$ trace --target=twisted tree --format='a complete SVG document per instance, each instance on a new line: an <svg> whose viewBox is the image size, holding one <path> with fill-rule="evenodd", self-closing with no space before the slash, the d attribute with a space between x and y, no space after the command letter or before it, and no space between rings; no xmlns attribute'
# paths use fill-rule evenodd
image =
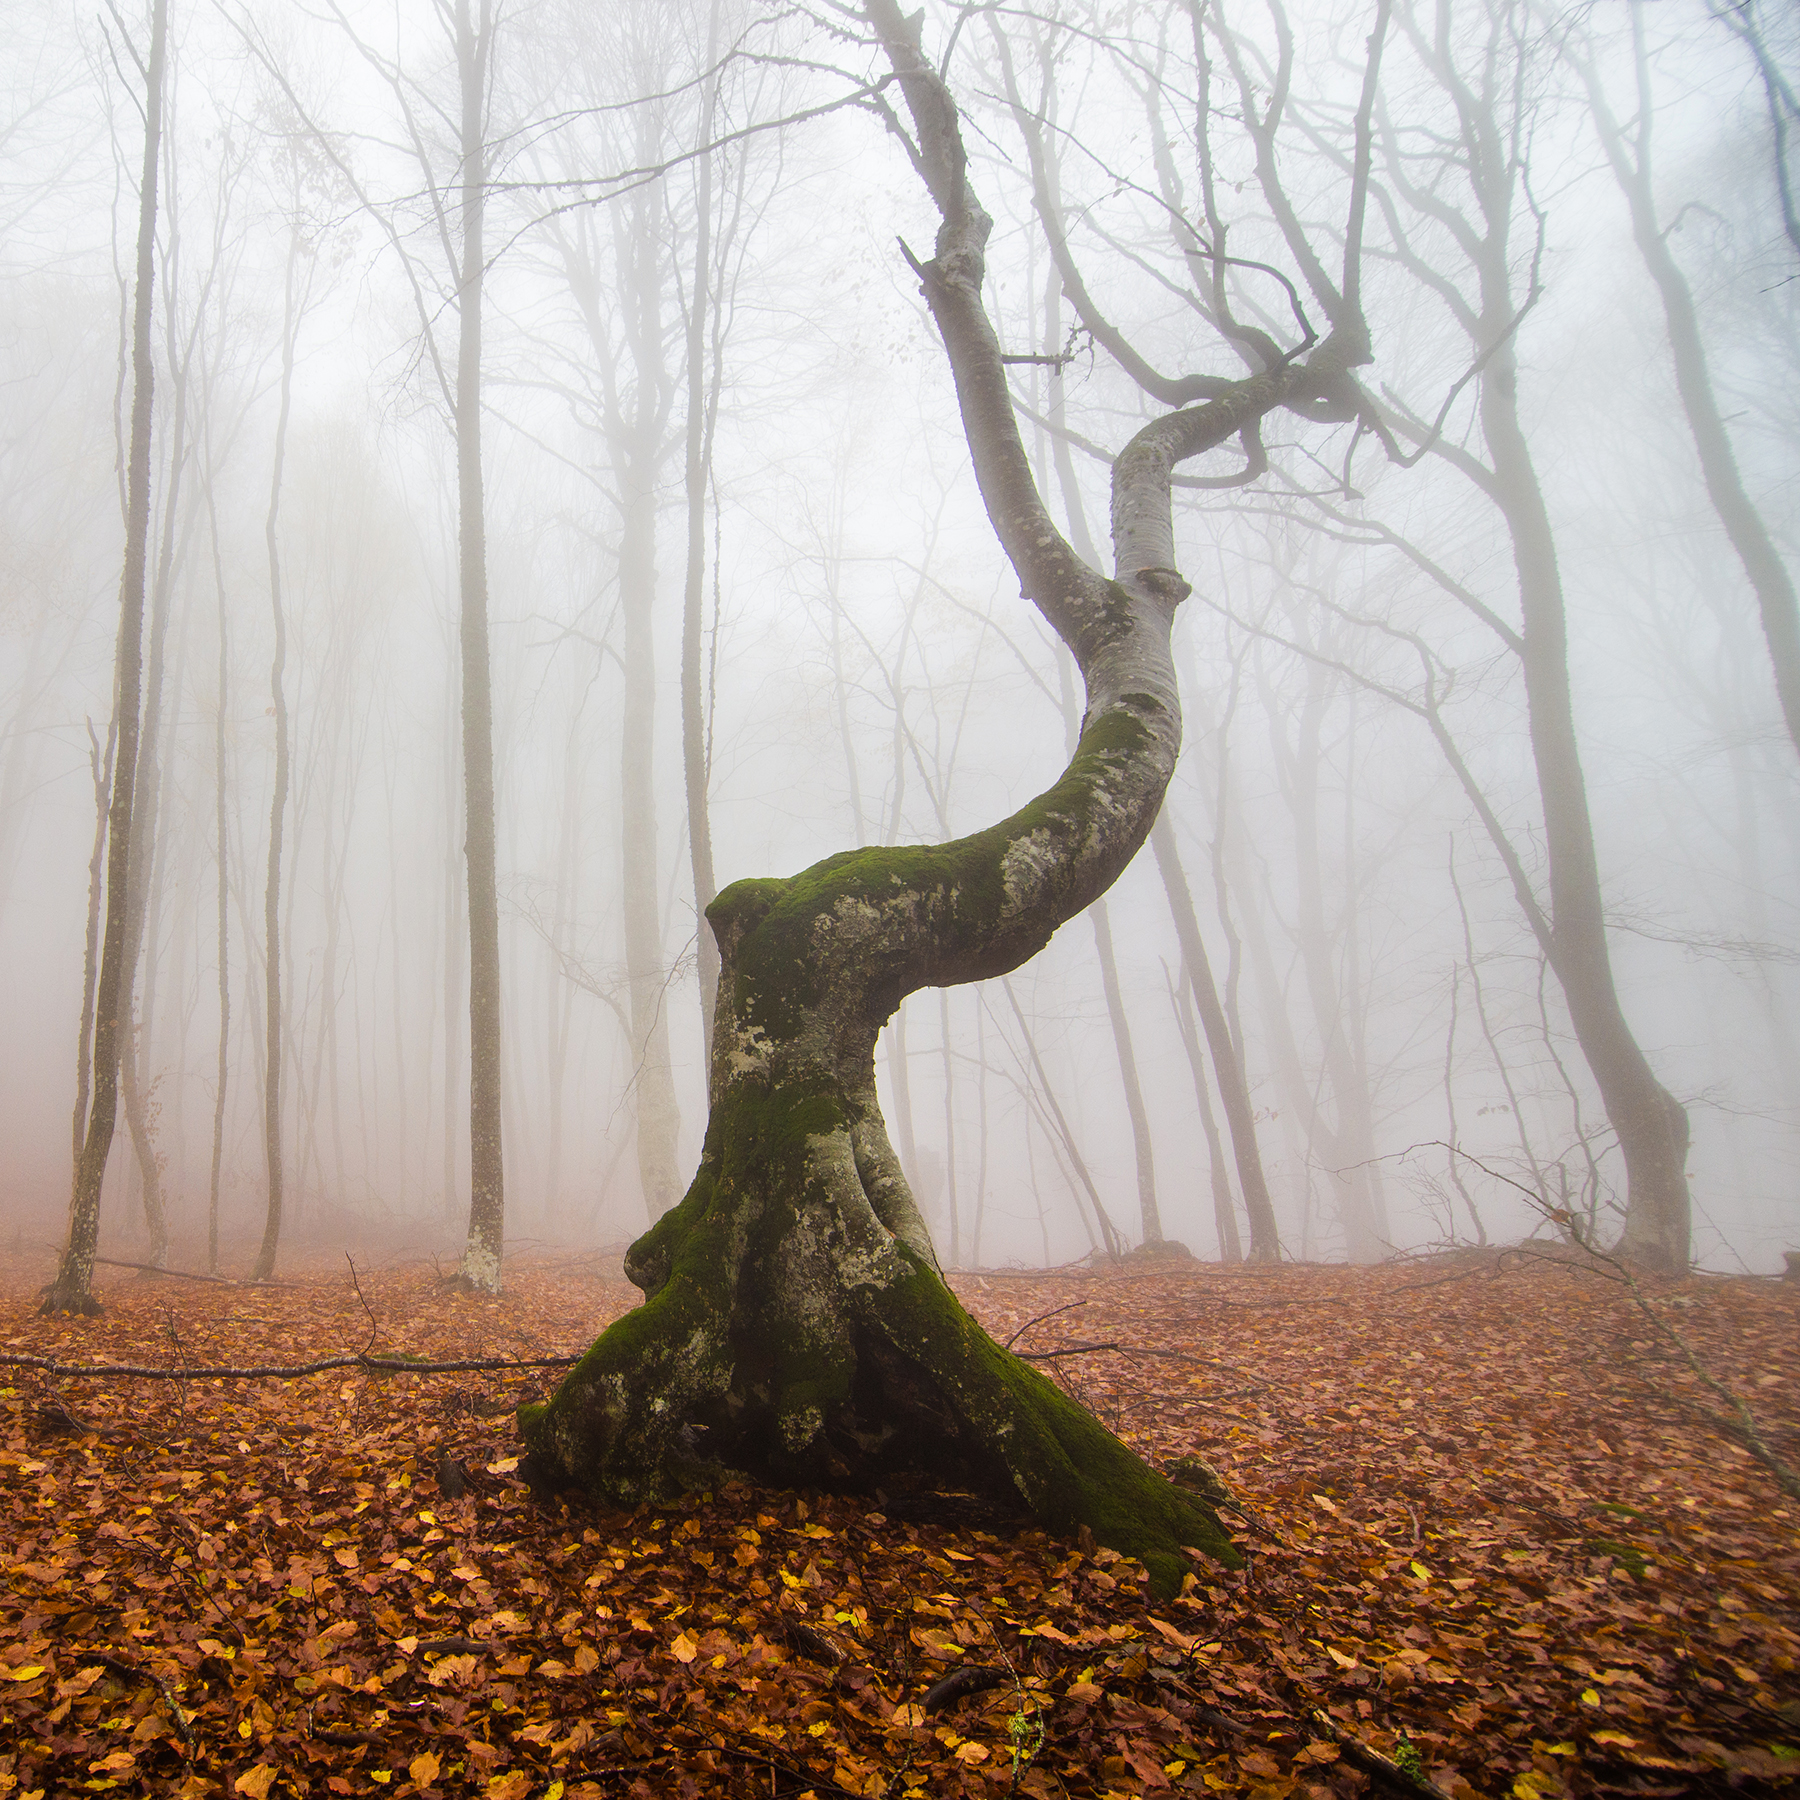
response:
<svg viewBox="0 0 1800 1800"><path fill-rule="evenodd" d="M1180 1583L1187 1545L1229 1562L1236 1556L1209 1505L1168 1483L1045 1377L991 1341L950 1293L877 1107L873 1060L878 1033L909 992L998 977L1022 965L1113 883L1151 831L1177 758L1181 720L1169 630L1189 586L1176 570L1170 480L1178 465L1255 428L1277 407L1343 419L1357 410L1349 371L1370 359L1368 334L1355 298L1362 178L1352 185L1344 283L1324 339L1269 350L1249 376L1207 380L1205 396L1151 421L1112 461L1113 576L1087 564L1059 532L1038 492L1020 436L1000 346L981 299L991 221L971 189L956 106L896 0L865 0L864 10L905 102L886 115L940 214L934 257L913 264L950 361L962 422L988 519L1023 589L1072 652L1086 685L1087 710L1073 757L1054 785L1000 824L946 844L863 849L836 855L791 878L738 881L707 909L721 955L707 1130L699 1169L684 1200L631 1248L625 1268L647 1299L596 1342L548 1403L521 1412L532 1479L634 1502L738 1468L775 1482L856 1485L921 1476L962 1482L1026 1507L1055 1530L1089 1526L1101 1541L1143 1560L1160 1590ZM1378 12L1360 113L1365 142L1386 2Z"/></svg>

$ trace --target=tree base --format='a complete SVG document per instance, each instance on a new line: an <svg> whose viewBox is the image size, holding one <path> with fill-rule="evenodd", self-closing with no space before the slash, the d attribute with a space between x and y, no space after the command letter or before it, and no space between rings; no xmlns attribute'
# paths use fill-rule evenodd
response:
<svg viewBox="0 0 1800 1800"><path fill-rule="evenodd" d="M1177 1591L1189 1569L1188 1547L1233 1567L1239 1560L1209 1503L1158 1475L1050 1380L994 1343L952 1296L911 1221L901 1216L873 1103L837 1092L745 1082L714 1107L701 1167L684 1201L632 1247L625 1269L647 1300L601 1336L547 1404L520 1409L526 1475L538 1489L575 1488L614 1505L663 1500L738 1473L769 1484L863 1491L909 1482L970 1489L1070 1537L1086 1525L1100 1542L1143 1561L1159 1594Z"/></svg>
<svg viewBox="0 0 1800 1800"><path fill-rule="evenodd" d="M88 1290L69 1287L58 1281L43 1290L39 1311L41 1316L51 1317L62 1316L97 1317L104 1313L102 1303Z"/></svg>

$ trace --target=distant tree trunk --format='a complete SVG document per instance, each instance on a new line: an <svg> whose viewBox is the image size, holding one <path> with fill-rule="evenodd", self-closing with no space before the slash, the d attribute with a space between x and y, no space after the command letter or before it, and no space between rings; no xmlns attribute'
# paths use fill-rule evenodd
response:
<svg viewBox="0 0 1800 1800"><path fill-rule="evenodd" d="M264 1231L250 1279L264 1282L273 1276L283 1219L282 1088L282 1036L284 1027L279 920L282 849L290 773L290 732L285 690L286 620L282 597L278 526L299 312L295 287L301 240L297 224L290 231L286 268L280 394L269 505L265 520L265 545L269 568L274 647L270 680L275 729L275 762L264 895L265 1000L264 1143L267 1189Z"/></svg>
<svg viewBox="0 0 1800 1800"><path fill-rule="evenodd" d="M117 740L118 720L115 710L103 751L90 719L87 724L96 819L88 876L83 990L78 1035L77 1095L72 1122L72 1166L80 1165L86 1133L92 1080L92 1053L102 911L105 888L109 794Z"/></svg>
<svg viewBox="0 0 1800 1800"><path fill-rule="evenodd" d="M142 644L150 505L153 367L151 338L157 192L169 0L154 0L145 92L145 146L141 177L132 342L133 391L126 480L127 516L115 668L113 791L108 826L106 920L96 994L90 1110L72 1187L69 1231L59 1268L43 1302L44 1313L99 1311L92 1292L92 1271L97 1248L101 1188L116 1121L121 1037L130 1020L132 971L126 939L130 892L133 803L141 728Z"/></svg>
<svg viewBox="0 0 1800 1800"><path fill-rule="evenodd" d="M1156 1246L1164 1242L1158 1205L1151 1134L1120 985L1110 925L1105 901L1097 901L1091 911L1103 987L1133 1136L1143 1245Z"/></svg>
<svg viewBox="0 0 1800 1800"><path fill-rule="evenodd" d="M702 660L702 617L705 575L705 515L719 387L707 353L712 270L713 151L704 147L695 159L695 234L686 336L686 418L685 493L687 532L681 667L682 735L691 870L696 902L696 946L705 1057L710 1062L718 977L718 950L704 916L717 891L710 829L709 784ZM700 139L707 146L713 134L717 84L716 63L722 0L712 0L709 12Z"/></svg>
<svg viewBox="0 0 1800 1800"><path fill-rule="evenodd" d="M1171 825L1160 816L1150 837L1188 971L1194 999L1208 1043L1232 1141L1239 1179L1251 1230L1250 1261L1265 1264L1279 1263L1281 1254L1278 1231L1262 1165L1244 1067L1231 1036L1213 978Z"/></svg>
<svg viewBox="0 0 1800 1800"><path fill-rule="evenodd" d="M160 546L155 579L151 587L149 661L143 699L140 745L132 811L133 842L125 951L134 971L143 962L142 1009L136 1026L121 1042L121 1078L126 1119L138 1165L151 1264L160 1268L167 1259L168 1231L162 1189L162 1156L155 1141L146 1082L147 1044L154 1023L154 993L158 946L152 911L163 848L159 828L163 785L161 759L168 628L173 599L174 539L187 451L187 363L178 353L170 329L173 396L168 410L173 420ZM169 302L177 260L172 253L166 263L165 304Z"/></svg>
<svg viewBox="0 0 1800 1800"><path fill-rule="evenodd" d="M214 740L216 810L218 991L219 1005L219 1033L208 1198L208 1273L218 1272L219 1211L229 1068L230 1003L228 906L229 886L226 727L229 674L226 590L220 553L213 481L208 474L207 494L213 565L218 604L217 621L219 644Z"/></svg>
<svg viewBox="0 0 1800 1800"><path fill-rule="evenodd" d="M454 26L461 88L462 258L458 284L459 334L455 412L460 524L462 719L470 953L470 1099L471 1193L467 1242L458 1278L476 1292L499 1292L504 1233L501 1007L491 684L481 438L481 362L487 156L485 125L493 30L492 0L479 0L479 22L471 23L470 0L456 0Z"/></svg>
<svg viewBox="0 0 1800 1800"><path fill-rule="evenodd" d="M1317 660L1307 661L1307 694L1294 719L1294 742L1286 739L1285 710L1269 695L1268 711L1275 756L1293 820L1297 882L1295 941L1334 1102L1335 1120L1329 1127L1321 1115L1317 1084L1310 1087L1307 1109L1310 1137L1327 1148L1325 1160L1349 1261L1360 1266L1381 1261L1392 1251L1371 1175L1375 1167L1372 1112L1365 1078L1351 1043L1346 999L1334 967L1325 913L1319 838L1320 737L1329 695L1325 671Z"/></svg>
<svg viewBox="0 0 1800 1800"><path fill-rule="evenodd" d="M1543 805L1551 891L1552 961L1570 1011L1571 1020L1619 1142L1627 1172L1627 1218L1618 1253L1667 1273L1686 1271L1689 1260L1691 1199L1684 1170L1690 1133L1685 1109L1657 1081L1623 1014L1611 968L1596 851L1575 730L1568 670L1566 613L1550 520L1517 416L1517 368L1508 344L1495 356L1484 376L1480 415L1494 464L1497 497L1511 530L1524 622L1524 660L1531 736Z"/></svg>
<svg viewBox="0 0 1800 1800"><path fill-rule="evenodd" d="M1184 965L1180 982L1170 981L1171 999L1194 1081L1196 1101L1208 1149L1210 1182L1221 1261L1229 1265L1241 1264L1243 1255L1222 1142L1211 1102L1191 998L1191 979Z"/></svg>
<svg viewBox="0 0 1800 1800"><path fill-rule="evenodd" d="M1591 62L1577 60L1588 89L1597 133L1629 207L1635 242L1662 299L1678 391L1697 452L1708 495L1756 595L1780 704L1790 740L1800 749L1800 613L1792 578L1741 478L1709 372L1691 289L1669 246L1669 232L1659 226L1652 177L1651 147L1654 105L1640 3L1634 0L1631 9L1637 100L1634 143L1612 115L1598 71ZM1785 165L1778 140L1777 167L1785 181Z"/></svg>
<svg viewBox="0 0 1800 1800"><path fill-rule="evenodd" d="M1453 241L1469 264L1478 293L1469 298L1406 236L1397 211L1390 213L1395 261L1415 275L1423 291L1453 296L1451 310L1483 358L1478 414L1490 463L1411 420L1406 428L1465 473L1495 504L1508 526L1519 591L1522 632L1504 635L1520 659L1544 829L1550 893L1547 928L1528 890L1519 897L1563 989L1573 1027L1620 1145L1627 1172L1626 1218L1619 1253L1665 1273L1683 1272L1689 1265L1691 1201L1685 1171L1690 1128L1685 1108L1659 1084L1624 1015L1611 966L1599 870L1574 718L1567 652L1567 616L1554 532L1519 414L1516 330L1523 314L1514 301L1515 250L1510 229L1524 193L1523 147L1528 140L1529 85L1519 78L1517 20L1511 9L1491 0L1475 78L1457 68L1447 14L1440 8L1426 30L1405 4L1394 14L1423 65L1441 86L1459 141L1445 149L1443 168L1458 170L1470 193L1459 209L1395 144L1392 127L1384 122L1390 182L1408 198L1435 248Z"/></svg>

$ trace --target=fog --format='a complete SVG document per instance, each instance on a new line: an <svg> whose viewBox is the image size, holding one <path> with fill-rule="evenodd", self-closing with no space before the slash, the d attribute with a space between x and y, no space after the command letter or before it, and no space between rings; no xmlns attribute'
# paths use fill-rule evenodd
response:
<svg viewBox="0 0 1800 1800"><path fill-rule="evenodd" d="M1560 930L1522 660L1518 549L1494 474L1497 386L1511 391L1554 541L1579 761L1619 1009L1656 1080L1687 1109L1695 1264L1770 1273L1800 1240L1800 793L1758 600L1702 461L1667 310L1595 117L1590 71L1630 158L1650 155L1655 225L1686 288L1743 499L1789 573L1794 565L1800 283L1769 122L1797 47L1792 16L1754 14L1773 89L1741 34L1684 0L1642 13L1643 136L1631 16L1452 2L1445 16L1395 11L1376 109L1361 302L1373 339L1367 422L1272 414L1248 483L1243 448L1217 451L1176 477L1184 750L1164 807L1239 1056L1284 1257L1324 1261L1532 1237L1618 1237L1627 1177L1613 1122L1520 885ZM702 799L717 888L866 845L938 842L988 826L1054 782L1082 708L1071 664L1002 557L973 476L947 360L908 257L929 255L937 215L880 109L893 99L856 18L718 4L502 5L485 74L480 476L490 644L506 1243L619 1246L681 1194L706 1129L703 938L691 812ZM471 1051L456 390L467 195L455 46L433 9L172 3L157 222L146 664L163 667L144 921L100 1223L102 1255L146 1261L145 1156L167 1205L170 1265L206 1267L215 1106L224 1067L218 1266L248 1270L266 1213L266 894L276 762L272 569L280 576L290 768L278 885L284 1253L354 1242L454 1260L469 1226ZM67 1234L97 801L114 706L148 14L28 6L0 53L0 907L0 1229L48 1259ZM887 1125L946 1265L1060 1264L1143 1236L1150 1189L1165 1237L1216 1260L1250 1235L1212 1047L1196 1024L1166 880L1147 844L1104 900L1118 1008L1091 915L1008 978L910 996L876 1057ZM1243 371L1207 320L1208 262L1171 222L1202 217L1189 11L1074 8L993 16L928 8L923 39L964 109L973 180L994 216L986 288L1039 487L1076 547L1106 540L1109 459L1162 404L1082 320L1033 194L1033 132L1088 305L1157 371ZM1371 8L1301 7L1279 161L1304 232L1336 230ZM1227 57L1213 56L1209 143L1242 319L1291 333L1290 242L1268 210ZM1470 177L1437 55L1493 80L1503 161ZM1252 92L1267 97L1280 46L1268 14L1228 8ZM1154 1162L1133 1131L1127 1042Z"/></svg>

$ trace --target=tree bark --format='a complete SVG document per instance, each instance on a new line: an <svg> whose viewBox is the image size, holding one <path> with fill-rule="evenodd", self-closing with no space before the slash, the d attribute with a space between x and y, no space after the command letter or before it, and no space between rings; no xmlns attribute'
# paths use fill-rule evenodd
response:
<svg viewBox="0 0 1800 1800"><path fill-rule="evenodd" d="M707 338L712 275L713 152L704 147L696 157L693 277L687 317L685 488L687 534L681 665L682 740L691 872L696 902L696 952L701 999L704 1054L709 1059L718 980L718 952L703 917L717 891L710 827L708 758L704 714L701 629L705 570L705 515L718 385L708 380ZM709 10L700 134L702 146L709 143L713 132L717 85L716 62L721 3L714 0Z"/></svg>
<svg viewBox="0 0 1800 1800"><path fill-rule="evenodd" d="M1163 1235L1157 1198L1151 1133L1119 981L1109 919L1103 899L1091 909L1098 960L1133 1137L1143 1245L1152 1247L1162 1245Z"/></svg>
<svg viewBox="0 0 1800 1800"><path fill-rule="evenodd" d="M1333 334L1306 359L1234 385L1222 398L1152 421L1113 466L1114 580L1076 556L1042 505L1017 428L998 344L981 302L990 220L970 192L955 106L894 0L868 0L867 13L896 72L916 136L909 148L942 217L933 260L915 266L947 351L984 508L1023 589L1074 654L1088 698L1075 756L1052 787L1002 823L951 843L846 851L790 878L738 881L708 909L722 955L705 1148L688 1196L630 1249L626 1269L647 1300L602 1336L549 1402L520 1412L533 1481L575 1484L616 1500L651 1497L738 1467L778 1480L846 1484L945 1476L1010 1497L1062 1532L1087 1523L1102 1540L1143 1560L1159 1593L1176 1590L1187 1570L1184 1545L1236 1561L1211 1509L1157 1475L1048 1380L991 1342L951 1296L878 1112L872 1068L877 1036L907 993L990 978L1020 966L1113 882L1149 834L1178 755L1181 718L1168 634L1187 584L1175 570L1169 479L1176 464L1229 438L1270 408L1336 383L1365 352L1361 330Z"/></svg>
<svg viewBox="0 0 1800 1800"><path fill-rule="evenodd" d="M1597 134L1629 206L1635 242L1662 300L1678 390L1711 502L1755 592L1783 717L1790 739L1800 750L1800 612L1792 579L1759 513L1744 487L1710 376L1691 290L1657 221L1650 155L1653 102L1640 4L1631 9L1637 85L1636 144L1628 148L1626 133L1612 116L1597 69L1590 63L1577 63L1589 91Z"/></svg>
<svg viewBox="0 0 1800 1800"><path fill-rule="evenodd" d="M274 647L270 678L275 731L275 762L264 894L265 1029L266 1033L263 1109L266 1197L264 1230L250 1279L266 1282L273 1274L283 1222L284 1172L282 1141L282 1034L284 1027L281 972L280 891L283 838L290 774L290 733L284 681L286 654L286 618L282 595L278 527L287 431L290 417L297 320L295 282L301 241L297 223L290 232L285 276L281 382L269 506L265 522L265 547L268 560Z"/></svg>
<svg viewBox="0 0 1800 1800"><path fill-rule="evenodd" d="M1281 1254L1279 1235L1262 1165L1244 1067L1233 1042L1213 977L1170 823L1160 817L1152 834L1152 843L1185 960L1195 1005L1211 1052L1251 1231L1250 1262L1278 1264Z"/></svg>
<svg viewBox="0 0 1800 1800"><path fill-rule="evenodd" d="M1197 1105L1208 1149L1210 1181L1220 1258L1226 1265L1241 1265L1243 1255L1221 1138L1211 1103L1191 998L1191 982L1184 962L1181 982L1170 981L1171 999L1194 1082Z"/></svg>
<svg viewBox="0 0 1800 1800"><path fill-rule="evenodd" d="M487 145L485 139L486 103L493 30L491 0L479 0L479 20L471 21L470 0L456 0L454 27L461 92L462 242L458 289L459 333L455 411L459 504L463 761L470 954L470 1205L467 1241L457 1276L478 1292L499 1292L504 1228L501 1089L502 1073L500 974L491 686L481 440L481 362Z"/></svg>
<svg viewBox="0 0 1800 1800"><path fill-rule="evenodd" d="M99 1311L91 1286L97 1245L101 1188L116 1122L121 1038L131 1014L132 969L126 943L130 890L133 802L141 730L142 644L150 505L153 381L151 334L156 222L168 0L155 0L146 70L145 144L141 178L132 341L133 386L126 479L127 517L115 662L114 734L116 739L107 835L106 919L95 1002L91 1100L72 1187L69 1232L57 1274L43 1300L44 1313Z"/></svg>
<svg viewBox="0 0 1800 1800"><path fill-rule="evenodd" d="M1617 1253L1665 1273L1685 1272L1689 1262L1691 1201L1685 1171L1690 1129L1684 1107L1658 1083L1622 1012L1610 962L1598 865L1574 722L1567 659L1566 613L1550 520L1518 419L1516 366L1508 344L1495 356L1483 378L1480 418L1494 463L1495 495L1510 527L1521 598L1529 727L1544 813L1551 905L1552 960L1577 1035L1620 1145L1627 1172L1627 1215Z"/></svg>

